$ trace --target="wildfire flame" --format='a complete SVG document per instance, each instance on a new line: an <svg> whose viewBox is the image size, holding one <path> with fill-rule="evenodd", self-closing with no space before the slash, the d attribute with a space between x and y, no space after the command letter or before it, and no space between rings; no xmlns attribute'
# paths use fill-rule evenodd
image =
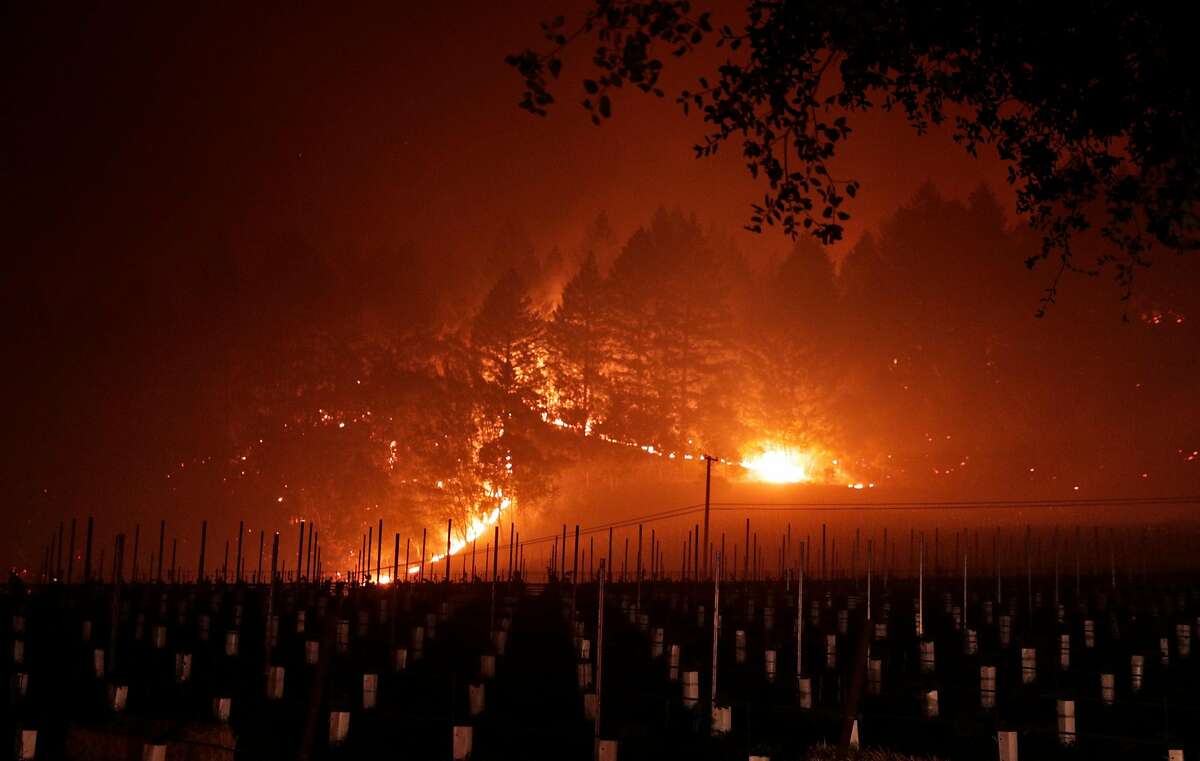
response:
<svg viewBox="0 0 1200 761"><path fill-rule="evenodd" d="M739 466L747 471L751 479L771 484L791 484L829 481L846 476L838 469L838 459L825 460L827 453L803 450L767 441L749 447L753 454L746 455L739 461L717 457L712 459L717 463ZM478 506L465 532L460 530L457 538L451 538L449 553L435 553L424 561L432 567L460 553L470 544L493 528L513 503L512 498L504 494L502 489L486 482L482 485L493 507ZM607 444L618 445L641 451L646 455L673 460L703 460L705 455L665 450L656 445L621 439L593 431L590 420L583 424L573 424L542 411L541 419L546 423L560 429L573 431L586 437L594 437ZM408 565L404 577L420 573L422 565L418 562ZM852 481L845 485L852 489L874 488L875 483L865 484ZM394 464L396 443L389 442L389 464ZM382 574L377 583L388 584L398 580ZM325 413L321 423L327 424L334 419ZM511 456L505 466L507 470L512 471ZM443 481L437 480L436 486L442 489Z"/></svg>
<svg viewBox="0 0 1200 761"><path fill-rule="evenodd" d="M459 538L452 538L448 555L452 557L456 555L477 538L496 525L502 514L512 506L512 499L504 495L502 489L498 487L493 488L490 484L484 483L485 488L490 496L497 501L496 506L491 510L474 516L465 533ZM447 553L435 554L426 561L431 566L447 558ZM407 573L411 575L419 572L421 568L420 563L408 566Z"/></svg>
<svg viewBox="0 0 1200 761"><path fill-rule="evenodd" d="M769 483L785 484L806 482L812 480L812 458L806 454L791 448L768 448L755 455L742 460L741 466L749 471L755 479Z"/></svg>

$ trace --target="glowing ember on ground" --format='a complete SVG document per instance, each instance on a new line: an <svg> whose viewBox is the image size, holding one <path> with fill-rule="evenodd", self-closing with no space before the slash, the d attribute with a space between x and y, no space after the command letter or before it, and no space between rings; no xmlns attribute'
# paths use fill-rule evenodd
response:
<svg viewBox="0 0 1200 761"><path fill-rule="evenodd" d="M812 477L809 471L812 458L796 450L785 448L771 448L751 457L742 460L741 465L752 473L757 480L769 483L797 483L809 481Z"/></svg>

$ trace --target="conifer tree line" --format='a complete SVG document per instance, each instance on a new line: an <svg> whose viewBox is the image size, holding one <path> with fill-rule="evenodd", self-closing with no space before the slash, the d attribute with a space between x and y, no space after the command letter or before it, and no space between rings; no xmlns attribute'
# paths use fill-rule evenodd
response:
<svg viewBox="0 0 1200 761"><path fill-rule="evenodd" d="M670 455L711 453L734 461L765 441L815 454L817 481L850 476L904 489L935 483L973 491L1016 483L1055 489L1092 477L1132 483L1146 470L1162 471L1191 435L1186 378L1197 378L1197 359L1180 348L1195 340L1194 296L1166 279L1128 304L1095 283L1065 293L1045 320L1034 317L1043 283L1021 265L1034 238L1009 222L996 198L984 187L956 200L927 185L835 261L818 242L802 238L783 258L765 263L684 211L661 209L621 240L601 213L576 246L540 252L514 227L472 268L407 250L372 272L301 278L368 283L351 307L340 301L318 330L298 331L252 355L236 368L244 396L235 439L252 442L218 491L228 498L317 518L335 534L381 515L420 527L453 519L457 527L508 499L531 511L556 503L564 474L583 462L640 463L649 459L631 443ZM1127 421L1098 415L1116 394ZM1170 381L1154 371L1166 361L1183 371ZM1108 437L1112 444L1090 449L1079 443ZM1121 428L1146 431L1144 438L1115 433ZM402 271L398 284L380 273Z"/></svg>

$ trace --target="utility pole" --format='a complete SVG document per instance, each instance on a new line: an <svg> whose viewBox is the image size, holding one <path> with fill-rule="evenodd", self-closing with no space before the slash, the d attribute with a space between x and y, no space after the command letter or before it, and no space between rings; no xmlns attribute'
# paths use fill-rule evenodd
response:
<svg viewBox="0 0 1200 761"><path fill-rule="evenodd" d="M704 456L706 467L705 496L703 535L704 560L703 567L704 578L707 579L709 571L709 533L711 498L711 476L712 464L716 458L706 454Z"/></svg>

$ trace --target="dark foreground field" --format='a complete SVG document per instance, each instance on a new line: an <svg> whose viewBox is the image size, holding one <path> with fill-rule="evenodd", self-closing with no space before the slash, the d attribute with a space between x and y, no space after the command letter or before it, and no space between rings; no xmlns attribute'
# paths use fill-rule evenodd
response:
<svg viewBox="0 0 1200 761"><path fill-rule="evenodd" d="M716 706L730 708L727 732L709 713L713 660L712 582L606 583L602 652L597 640L599 584L491 582L395 585L209 584L50 585L11 589L3 599L4 676L11 688L3 728L27 756L33 742L38 759L234 759L353 758L473 759L589 759L595 751L595 695L599 681L600 738L615 741L619 759L832 758L854 720L862 746L953 759L1000 758L999 733L1014 732L1021 758L1164 759L1172 749L1200 754L1200 657L1192 654L1198 610L1193 578L1137 578L1115 589L1109 577L1054 582L1053 577L1004 579L978 579L965 589L961 578L871 582L863 578L805 582L801 599L795 579L721 583ZM796 641L797 604L804 607L799 670ZM916 611L923 600L924 637L916 636Z"/></svg>

